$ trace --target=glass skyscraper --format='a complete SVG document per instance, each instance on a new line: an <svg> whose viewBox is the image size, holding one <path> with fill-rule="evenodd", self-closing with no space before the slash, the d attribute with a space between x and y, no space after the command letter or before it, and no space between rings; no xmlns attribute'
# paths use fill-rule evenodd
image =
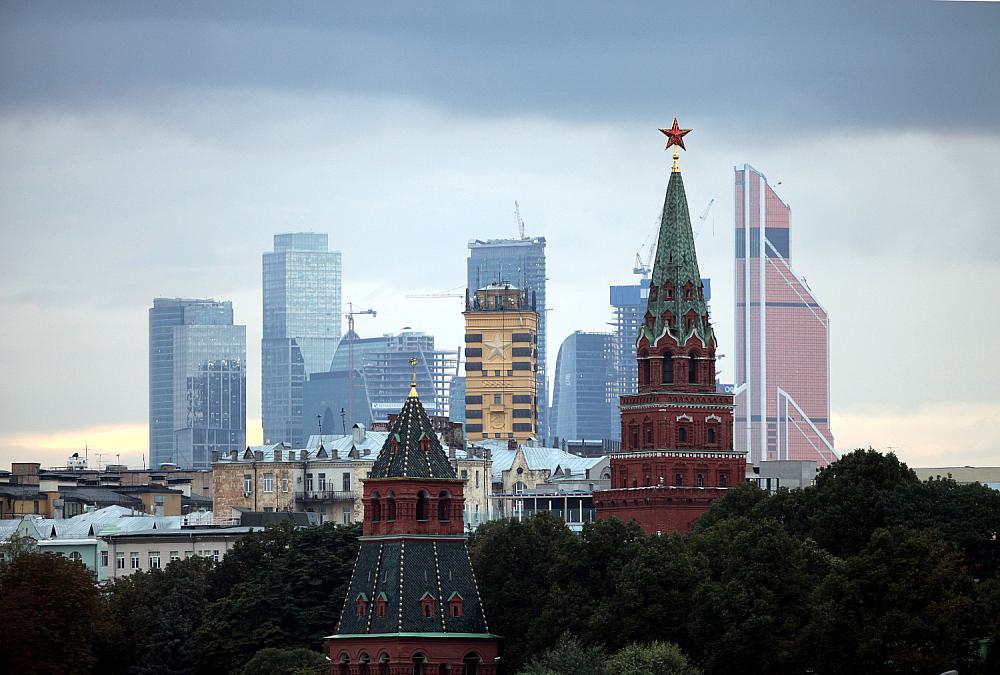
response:
<svg viewBox="0 0 1000 675"><path fill-rule="evenodd" d="M274 251L263 253L262 417L264 443L290 442L294 447L302 447L312 429L303 419L303 390L305 382L311 373L328 371L341 335L341 299L342 265L340 251L328 251L328 235L323 233L290 233L274 235Z"/></svg>
<svg viewBox="0 0 1000 675"><path fill-rule="evenodd" d="M149 312L149 445L151 467L170 462L184 468L211 468L211 451L227 452L244 449L246 440L246 327L233 325L232 303L211 300L156 298Z"/></svg>
<svg viewBox="0 0 1000 675"><path fill-rule="evenodd" d="M762 460L816 460L821 467L837 459L830 424L829 379L829 316L806 283L791 267L791 211L758 170L746 164L735 168L735 358L736 448L748 451L748 461L756 465Z"/></svg>
<svg viewBox="0 0 1000 675"><path fill-rule="evenodd" d="M537 348L537 379L536 396L538 412L538 437L544 442L550 435L548 419L547 340L545 237L527 237L522 239L506 239L474 240L469 242L468 276L467 287L471 293L492 283L509 283L527 292L530 304L534 293L534 304L538 313Z"/></svg>
<svg viewBox="0 0 1000 675"><path fill-rule="evenodd" d="M562 441L581 440L620 440L620 431L614 351L615 337L609 333L595 333L576 331L565 339L560 347L556 363L552 410L552 433Z"/></svg>

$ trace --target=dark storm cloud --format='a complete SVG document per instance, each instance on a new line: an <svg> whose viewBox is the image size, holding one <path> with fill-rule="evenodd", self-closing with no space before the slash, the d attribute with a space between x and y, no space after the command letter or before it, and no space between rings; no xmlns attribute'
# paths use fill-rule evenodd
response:
<svg viewBox="0 0 1000 675"><path fill-rule="evenodd" d="M747 130L759 125L814 132L822 129L939 127L972 131L995 131L1000 99L997 75L1000 70L1000 3L898 1L805 3L703 3L683 7L673 3L403 3L75 3L6 2L0 10L0 102L7 107L141 104L146 94L161 89L233 86L295 91L329 91L406 97L476 115L534 114L584 120L634 119L682 109L687 115L725 119Z"/></svg>

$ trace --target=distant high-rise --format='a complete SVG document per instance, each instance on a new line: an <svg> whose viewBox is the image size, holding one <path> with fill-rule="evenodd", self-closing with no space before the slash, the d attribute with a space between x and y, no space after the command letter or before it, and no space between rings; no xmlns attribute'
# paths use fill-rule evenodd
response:
<svg viewBox="0 0 1000 675"><path fill-rule="evenodd" d="M184 468L211 468L211 451L227 452L244 449L246 444L246 327L233 325L232 303L210 300L156 298L149 312L149 439L150 464L174 463Z"/></svg>
<svg viewBox="0 0 1000 675"><path fill-rule="evenodd" d="M341 335L341 289L342 277L341 252L328 250L328 235L321 233L274 234L274 251L263 253L262 418L264 443L288 442L297 447L303 446L313 427L303 420L303 390L305 381L311 373L328 371Z"/></svg>
<svg viewBox="0 0 1000 675"><path fill-rule="evenodd" d="M548 416L547 342L545 237L532 237L519 239L508 239L474 240L469 242L470 256L468 260L468 271L467 288L473 292L492 283L508 283L527 292L529 298L534 294L538 315L537 397L538 407L538 421L537 436L543 442L549 437Z"/></svg>
<svg viewBox="0 0 1000 675"><path fill-rule="evenodd" d="M829 378L829 317L808 286L792 269L790 251L790 210L759 171L746 164L735 169L735 298L736 448L748 451L748 462L775 459L795 459L816 460L821 467L836 459L830 427Z"/></svg>
<svg viewBox="0 0 1000 675"><path fill-rule="evenodd" d="M619 396L632 393L636 390L638 384L637 371L634 365L637 359L636 344L647 307L650 281L647 269L642 278L636 284L616 285L610 286L610 301L614 314L614 361L617 380L615 395ZM701 278L706 302L711 301L711 279Z"/></svg>
<svg viewBox="0 0 1000 675"><path fill-rule="evenodd" d="M537 327L540 315L536 310L530 294L509 284L491 284L467 294L465 317L466 433L468 440L501 439L522 443L533 438L538 439L537 361L538 349Z"/></svg>
<svg viewBox="0 0 1000 675"><path fill-rule="evenodd" d="M593 333L576 331L565 339L560 347L556 363L551 421L552 434L562 441L575 440L620 440L620 427L618 410L617 377L614 360L614 336L609 333Z"/></svg>
<svg viewBox="0 0 1000 675"><path fill-rule="evenodd" d="M336 350L328 372L312 373L304 386L303 415L309 433L315 433L320 423L325 434L341 428L340 409L345 409L345 421L347 428L358 422L368 426L375 421L388 421L388 415L399 410L408 395L414 370L409 361L413 358L417 359L416 373L419 390L428 392L426 410L433 416L448 415L451 381L458 374L459 350L445 351L435 349L434 336L419 331L405 330L395 334L387 334L374 338L361 338L354 334L345 336ZM352 376L349 365L351 347L353 346L354 371ZM346 417L353 407L354 420Z"/></svg>

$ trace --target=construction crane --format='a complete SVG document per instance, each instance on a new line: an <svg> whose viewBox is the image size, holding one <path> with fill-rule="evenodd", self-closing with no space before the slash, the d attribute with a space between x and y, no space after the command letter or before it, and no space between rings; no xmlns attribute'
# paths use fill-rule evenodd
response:
<svg viewBox="0 0 1000 675"><path fill-rule="evenodd" d="M526 239L525 230L525 224L520 214L519 205L517 200L515 200L515 221L518 228L519 236L521 240Z"/></svg>
<svg viewBox="0 0 1000 675"><path fill-rule="evenodd" d="M354 343L357 341L358 337L354 329L354 317L360 315L369 315L373 317L377 316L376 310L372 309L355 309L352 302L348 302L347 305L348 310L345 315L348 320L348 329L347 333L348 345L348 409L350 418L353 425L356 421L354 414L353 380L354 376Z"/></svg>
<svg viewBox="0 0 1000 675"><path fill-rule="evenodd" d="M640 275L644 280L651 273L660 223L659 219L656 220L656 229L652 235L646 239L637 251L633 270L633 274ZM697 238L702 226L706 220L715 201L713 197L703 210L697 220L698 226L693 228L694 237ZM647 256L645 262L642 258L642 249L647 246L647 242L649 244Z"/></svg>

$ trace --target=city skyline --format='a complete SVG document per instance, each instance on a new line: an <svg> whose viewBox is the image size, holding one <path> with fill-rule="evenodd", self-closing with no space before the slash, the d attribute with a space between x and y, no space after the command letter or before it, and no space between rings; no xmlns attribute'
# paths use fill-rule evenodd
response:
<svg viewBox="0 0 1000 675"><path fill-rule="evenodd" d="M433 334L440 345L462 345L458 300L398 300L405 294L463 289L468 239L517 236L512 204L518 199L529 236L546 237L550 345L576 330L608 331L607 285L631 283L630 265L655 225L652 204L665 186L670 165L655 132L676 114L693 128L684 162L693 214L717 200L696 241L702 272L712 279L722 381L732 381L732 168L747 163L761 167L795 210L797 265L837 322L831 338L831 416L838 448L874 445L912 464L1000 464L1000 405L992 383L1000 373L1000 357L987 348L973 356L978 377L959 380L911 337L922 333L928 306L948 305L987 346L1000 327L988 290L1000 283L1000 232L992 225L1000 129L989 111L997 109L996 3L907 3L842 26L844 8L752 9L733 4L705 16L680 8L685 31L670 31L650 5L622 13L586 4L572 18L543 7L530 23L515 11L496 7L489 21L405 10L367 21L345 9L287 21L280 37L268 32L270 18L249 10L238 26L229 21L237 6L201 13L194 9L6 6L0 24L0 184L8 197L0 207L6 279L0 307L18 329L0 336L7 382L0 407L5 456L58 462L87 443L137 466L145 449L146 305L156 295L229 298L252 346L261 340L260 257L276 231L326 231L344 255L343 300L380 311L358 329L369 337L410 327ZM248 352L248 433L260 433L259 353ZM867 338L872 331L893 348L887 359ZM652 58L670 66L663 71L639 66ZM369 59L373 31L383 58ZM744 66L734 67L734 54L753 54ZM137 68L136 52L156 67ZM58 383L41 396L38 381ZM450 40L460 29L473 40Z"/></svg>

